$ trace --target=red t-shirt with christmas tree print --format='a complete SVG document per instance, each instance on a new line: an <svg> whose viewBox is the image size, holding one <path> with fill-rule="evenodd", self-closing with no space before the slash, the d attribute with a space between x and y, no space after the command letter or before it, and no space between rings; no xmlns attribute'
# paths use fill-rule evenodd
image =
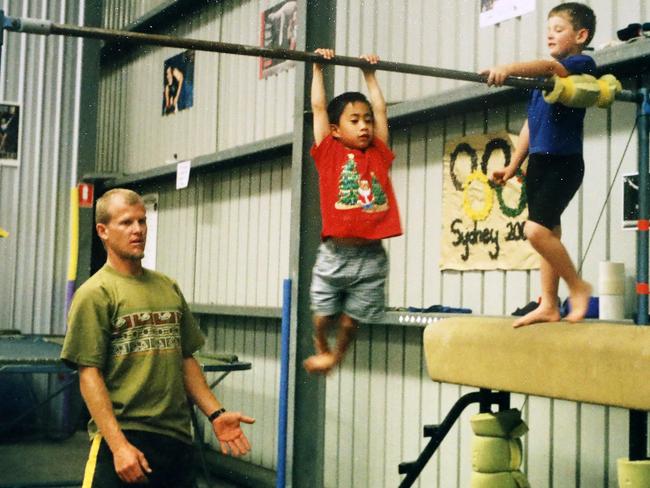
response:
<svg viewBox="0 0 650 488"><path fill-rule="evenodd" d="M397 203L388 172L396 155L381 140L374 138L368 148L364 151L348 148L329 134L318 146L313 146L311 150L319 175L319 182L322 225L321 237L380 239L401 235L402 233Z"/></svg>

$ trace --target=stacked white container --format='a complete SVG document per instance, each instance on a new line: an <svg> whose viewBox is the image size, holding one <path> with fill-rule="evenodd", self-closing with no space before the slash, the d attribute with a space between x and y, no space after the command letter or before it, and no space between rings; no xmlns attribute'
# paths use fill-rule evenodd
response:
<svg viewBox="0 0 650 488"><path fill-rule="evenodd" d="M624 319L625 269L623 263L604 261L599 263L599 318L609 320L620 320Z"/></svg>

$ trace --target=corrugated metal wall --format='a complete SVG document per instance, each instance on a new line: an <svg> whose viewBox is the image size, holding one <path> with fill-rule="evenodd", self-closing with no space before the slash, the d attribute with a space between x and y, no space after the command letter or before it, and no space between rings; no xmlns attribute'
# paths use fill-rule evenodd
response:
<svg viewBox="0 0 650 488"><path fill-rule="evenodd" d="M289 275L288 262L290 205L290 156L192 177L192 186L178 192L172 184L150 188L159 193L159 205L157 243L157 269L177 279L188 301L194 303L214 305L273 307L281 307L282 280Z"/></svg>
<svg viewBox="0 0 650 488"><path fill-rule="evenodd" d="M150 189L160 192L158 247L158 268L178 279L189 300L201 304L279 306L281 281L288 273L288 246L290 163L289 158L226 169L192 179L189 189L177 191L170 185ZM257 60L217 55L197 56L197 101L191 110L164 119L160 114L162 63L174 51L154 48L133 54L127 61L104 67L98 170L135 172L162 165L175 151L180 159L207 154L293 130L293 70L261 82L257 77ZM325 484L329 487L374 487L398 485L397 463L415 458L423 444L421 425L438 422L467 388L430 382L423 368L420 327L377 326L364 328L341 369L327 379ZM539 272L442 272L438 269L442 188L442 158L445 141L460 135L504 130L518 132L526 115L524 104L447 116L422 124L392 131L392 146L397 155L393 177L406 235L387 242L391 263L387 300L392 307L439 304L469 307L480 314L506 314L539 295ZM536 12L490 27L478 30L478 1L339 1L337 23L337 51L348 55L377 51L383 59L471 70L498 63L544 56L545 12L557 2L539 0ZM615 486L615 460L627 451L627 413L623 410L515 395L512 404L523 408L532 429L525 439L526 467L532 486L597 487ZM255 447L249 461L273 469L275 452L278 320L203 316L202 322L214 350L232 352L253 363L253 370L228 379L218 391L225 403L259 418L249 431ZM589 110L585 126L586 182L565 215L565 243L575 261L583 256L633 125L634 107L618 103L611 110ZM273 2L227 0L206 8L196 17L171 29L175 33L257 45L260 12ZM621 230L621 185L617 182L584 264L584 276L595 284L598 260L624 261L629 282L634 274L634 233ZM467 412L424 473L419 486L467 487L470 469L470 434ZM643 1L610 2L591 2L599 17L596 47L614 37L617 28L650 16L650 8ZM461 86L458 82L392 74L378 75L390 102L411 100ZM360 88L359 71L336 67L335 92ZM635 171L636 142L633 138L621 172ZM122 2L107 2L107 11L119 10ZM633 291L630 286L626 310L632 311Z"/></svg>
<svg viewBox="0 0 650 488"><path fill-rule="evenodd" d="M74 143L75 121L79 118L75 106L77 95L77 75L80 68L79 41L60 37L29 36L24 34L6 33L2 54L2 82L0 86L0 99L21 104L21 158L19 167L0 166L0 226L9 231L11 236L0 241L0 328L16 328L25 332L60 333L64 331L65 315L64 306L66 271L68 255L68 222L69 190L72 186L77 157L77 148ZM59 0L4 0L0 5L10 16L46 18L59 22L83 23L83 10L78 2Z"/></svg>
<svg viewBox="0 0 650 488"><path fill-rule="evenodd" d="M163 6L171 2L168 0L112 0L103 3L102 22L103 27L113 29L121 29L134 22L144 15L148 13L152 10Z"/></svg>
<svg viewBox="0 0 650 488"><path fill-rule="evenodd" d="M480 0L405 0L401 1L381 0L337 0L336 49L342 54L353 56L373 52L386 60L470 71L478 71L496 64L546 57L545 22L548 11L560 2L555 0L536 0L536 11L492 26L479 28ZM616 31L632 22L642 22L650 13L650 5L642 0L625 0L613 2L605 0L584 1L593 8L598 18L598 25L592 46L596 48L616 38ZM460 81L389 73L378 73L388 103L397 103L461 86L466 83ZM335 93L360 87L363 80L358 71L336 66Z"/></svg>
<svg viewBox="0 0 650 488"><path fill-rule="evenodd" d="M275 470L277 459L277 439L278 399L277 395L280 370L279 362L280 348L280 320L270 319L233 317L217 317L201 316L201 327L208 333L208 347L215 351L231 354L236 353L241 361L248 361L252 363L252 370L233 373L226 378L216 389L219 399L233 410L239 410L255 418L256 422L252 428L245 428L253 449L244 459L259 466ZM203 419L203 440L218 450L218 445L207 420ZM218 374L211 374L207 380L213 381Z"/></svg>
<svg viewBox="0 0 650 488"><path fill-rule="evenodd" d="M216 151L216 122L218 57L210 53L196 52L194 102L193 108L162 117L163 83L163 68L165 60L181 52L177 49L144 47L112 65L103 65L100 92L99 116L100 121L97 150L98 170L131 173L163 165L167 161L187 159ZM180 24L172 29L174 35L210 39L217 39L220 23L219 8L204 10L201 17L190 24L186 23Z"/></svg>
<svg viewBox="0 0 650 488"><path fill-rule="evenodd" d="M164 61L182 51L177 49L143 47L124 59L103 66L100 94L100 128L97 154L98 170L131 173L159 166L176 157L183 160L287 133L293 131L293 101L295 70L291 68L266 79L259 79L259 58L200 52L196 53L193 108L162 117L163 71ZM226 0L203 8L190 22L181 21L164 33L177 36L253 45L259 44L260 12L268 7L268 0L242 2ZM120 10L112 7L107 11Z"/></svg>

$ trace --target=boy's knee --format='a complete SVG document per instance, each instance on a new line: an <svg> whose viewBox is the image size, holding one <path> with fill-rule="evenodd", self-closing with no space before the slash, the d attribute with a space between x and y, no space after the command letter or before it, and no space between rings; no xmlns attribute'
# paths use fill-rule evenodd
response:
<svg viewBox="0 0 650 488"><path fill-rule="evenodd" d="M524 232L526 237L533 245L537 242L548 237L548 235L551 231L545 227L540 224L530 221L526 221L524 228Z"/></svg>
<svg viewBox="0 0 650 488"><path fill-rule="evenodd" d="M335 319L334 316L319 316L314 316L314 327L319 331L326 331L331 326Z"/></svg>
<svg viewBox="0 0 650 488"><path fill-rule="evenodd" d="M341 317L339 325L341 328L349 332L355 332L358 326L358 322L354 319L345 314L344 313Z"/></svg>

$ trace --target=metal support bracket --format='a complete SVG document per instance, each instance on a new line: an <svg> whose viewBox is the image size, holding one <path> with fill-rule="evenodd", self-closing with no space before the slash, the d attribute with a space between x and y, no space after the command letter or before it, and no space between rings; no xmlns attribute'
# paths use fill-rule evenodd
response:
<svg viewBox="0 0 650 488"><path fill-rule="evenodd" d="M510 392L503 392L493 391L486 389L480 389L479 391L466 394L459 398L449 411L443 421L438 425L428 425L424 427L423 436L432 438L415 461L400 463L398 468L399 474L407 474L398 487L403 488L412 486L423 469L433 455L462 413L470 404L477 403L480 405L480 411L485 412L490 411L490 405L498 405L500 411L508 409L510 404Z"/></svg>

